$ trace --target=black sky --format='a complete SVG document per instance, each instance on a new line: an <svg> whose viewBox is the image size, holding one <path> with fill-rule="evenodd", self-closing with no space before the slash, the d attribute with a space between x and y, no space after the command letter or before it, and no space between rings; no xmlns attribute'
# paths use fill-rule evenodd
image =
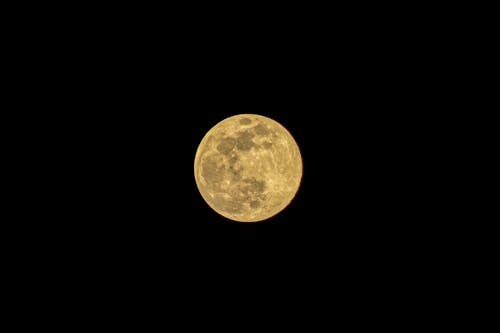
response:
<svg viewBox="0 0 500 333"><path fill-rule="evenodd" d="M134 277L155 293L172 278L169 288L188 280L191 289L213 290L211 281L229 280L247 286L273 275L276 284L289 279L300 285L300 276L308 276L306 288L283 289L283 294L292 295L297 289L352 286L357 290L381 290L362 286L379 283L388 276L407 273L439 236L427 207L440 205L428 186L426 175L435 165L420 158L428 135L437 122L429 95L434 92L426 63L428 57L415 47L412 28L399 29L402 23L387 24L356 8L351 14L325 12L321 15L281 16L237 26L238 16L228 25L189 11L181 18L167 20L164 11L131 20L114 12L87 24L77 24L74 30L66 29L58 39L45 38L36 50L43 65L33 84L50 90L31 97L49 111L37 115L52 126L43 129L52 144L42 144L43 155L36 165L48 165L51 177L40 171L48 185L41 195L51 203L41 207L50 221L35 228L51 237L42 239L68 265L88 267L89 272L106 272L117 280L122 276ZM304 168L302 183L295 199L284 211L265 222L245 224L228 221L208 207L197 190L193 171L196 148L206 132L225 117L243 113L256 113L275 119L290 131L300 147Z"/></svg>
<svg viewBox="0 0 500 333"><path fill-rule="evenodd" d="M77 55L81 65L73 67L72 77L79 77L78 89L66 88L63 94L74 110L68 117L67 134L77 136L77 146L87 157L78 159L82 186L90 201L82 213L107 235L122 231L126 238L140 237L139 242L161 242L162 237L187 241L192 237L210 238L223 243L234 233L246 241L267 235L276 242L310 242L314 244L353 242L361 248L366 244L376 245L376 239L388 240L387 231L397 225L401 207L407 204L399 193L408 179L403 170L409 161L403 153L412 142L406 142L407 134L414 130L413 122L418 101L402 76L414 75L415 68L393 54L405 45L394 48L394 39L377 37L368 29L319 20L305 29L297 25L289 30L278 26L273 31L245 29L235 31L215 25L209 29L191 26L176 26L152 20L141 35L131 32L109 36L96 31L86 51ZM273 118L288 128L300 145L304 166L303 182L297 196L288 209L267 222L251 225L243 225L228 221L212 211L198 194L193 175L194 154L201 139L212 126L226 117L241 113L256 113Z"/></svg>

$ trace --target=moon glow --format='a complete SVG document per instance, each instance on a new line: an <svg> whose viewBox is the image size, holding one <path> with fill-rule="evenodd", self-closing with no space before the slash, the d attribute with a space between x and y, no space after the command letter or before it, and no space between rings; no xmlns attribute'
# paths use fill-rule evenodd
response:
<svg viewBox="0 0 500 333"><path fill-rule="evenodd" d="M194 167L195 178L198 189L203 198L212 209L221 215L232 220L240 222L258 222L269 218L277 214L287 207L295 196L299 188L302 176L302 160L298 145L290 133L280 124L274 120L260 115L252 114L240 114L224 119L209 130L200 143L196 152Z"/></svg>

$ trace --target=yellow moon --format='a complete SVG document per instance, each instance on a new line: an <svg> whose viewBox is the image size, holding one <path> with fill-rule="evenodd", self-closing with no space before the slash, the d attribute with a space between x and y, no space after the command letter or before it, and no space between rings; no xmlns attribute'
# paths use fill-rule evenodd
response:
<svg viewBox="0 0 500 333"><path fill-rule="evenodd" d="M265 220L277 214L287 207L296 195L301 182L303 165L298 145L290 133L281 124L270 118L254 114L240 114L224 119L209 130L200 143L196 152L194 167L195 178L198 189L206 203L215 211L226 218L240 222L256 222Z"/></svg>

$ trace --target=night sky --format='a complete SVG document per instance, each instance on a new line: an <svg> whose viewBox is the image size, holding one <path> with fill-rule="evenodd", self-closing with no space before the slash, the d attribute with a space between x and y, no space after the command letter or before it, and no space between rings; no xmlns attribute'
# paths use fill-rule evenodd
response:
<svg viewBox="0 0 500 333"><path fill-rule="evenodd" d="M429 129L422 125L434 123L432 103L422 97L429 83L425 76L426 65L406 55L413 53L407 35L398 35L398 29L363 23L356 9L350 18L341 19L344 14L302 21L290 16L287 24L272 20L266 28L255 22L235 30L232 25L198 23L189 10L184 19L168 20L162 13L137 20L142 24L113 22L106 14L99 28L72 32L64 44L57 56L47 56L54 66L44 65L38 78L56 78L50 92L31 97L49 111L37 115L52 126L43 128L52 144L41 144L43 155L35 163L51 170L39 172L47 183L40 196L51 202L41 206L34 234L43 233L43 248L49 247L56 266L99 277L106 276L119 295L131 285L168 300L168 290L187 283L188 290L211 291L216 299L221 286L232 281L235 290L251 290L258 280L271 289L279 288L284 300L297 292L322 291L332 288L349 300L352 293L378 292L392 287L414 272L412 268L427 259L439 236L428 208L440 205L432 195L426 175L436 166L422 159ZM217 214L204 201L196 186L193 167L196 150L205 133L221 120L240 113L256 113L274 119L288 129L298 143L303 161L303 181L295 198L285 210L266 221L248 224L231 221ZM284 281L292 281L292 286L285 286ZM52 48L48 41L41 46ZM54 75L56 65L61 74Z"/></svg>

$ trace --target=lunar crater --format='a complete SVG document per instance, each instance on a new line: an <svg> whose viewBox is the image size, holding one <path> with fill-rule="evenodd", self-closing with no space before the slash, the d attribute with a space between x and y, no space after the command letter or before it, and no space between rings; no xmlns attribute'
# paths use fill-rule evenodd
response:
<svg viewBox="0 0 500 333"><path fill-rule="evenodd" d="M266 141L264 142L263 142L261 146L265 149L269 149L271 148L273 144L271 142L267 141Z"/></svg>
<svg viewBox="0 0 500 333"><path fill-rule="evenodd" d="M220 153L225 154L225 155L230 153L232 151L236 144L236 139L235 139L231 137L226 137L220 141L216 148Z"/></svg>
<svg viewBox="0 0 500 333"><path fill-rule="evenodd" d="M242 131L238 136L236 142L236 148L242 151L247 151L251 149L251 148L255 146L255 144L252 139L256 136L252 133L248 131Z"/></svg>
<svg viewBox="0 0 500 333"><path fill-rule="evenodd" d="M253 127L253 130L256 135L266 135L270 132L269 131L264 125L260 124L256 125L258 126Z"/></svg>
<svg viewBox="0 0 500 333"><path fill-rule="evenodd" d="M251 123L252 122L251 119L247 118L243 118L241 119L240 119L239 123L243 125L247 125Z"/></svg>
<svg viewBox="0 0 500 333"><path fill-rule="evenodd" d="M246 184L242 187L248 192L263 192L265 188L265 182L261 180L257 180L257 179L253 177L251 178L246 178L241 181Z"/></svg>

